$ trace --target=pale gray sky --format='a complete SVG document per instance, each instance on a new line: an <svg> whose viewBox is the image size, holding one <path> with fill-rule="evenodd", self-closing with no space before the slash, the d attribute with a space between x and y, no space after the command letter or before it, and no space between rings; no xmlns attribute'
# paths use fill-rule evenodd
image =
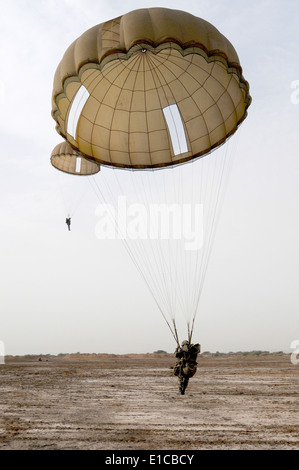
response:
<svg viewBox="0 0 299 470"><path fill-rule="evenodd" d="M200 342L203 350L220 351L261 349L266 350L288 350L291 342L299 337L298 292L298 183L299 179L298 148L299 105L292 101L292 82L299 80L298 31L299 3L295 0L222 0L193 2L132 0L128 2L101 0L0 0L1 13L0 36L0 221L1 253L0 340L4 342L7 354L78 352L151 352L157 349L173 351L175 344L160 313L120 241L99 241L95 235L97 201L87 182L74 183L72 177L63 181L63 187L73 200L77 197L72 191L83 198L74 216L72 233L68 233L64 222L66 217L60 178L50 164L49 157L52 150L61 140L51 116L52 82L56 68L65 50L79 35L92 26L138 8L158 6L185 10L214 24L234 45L240 58L245 78L249 81L253 100L248 116L240 130L239 145L225 200L200 306L199 319L194 339Z"/></svg>

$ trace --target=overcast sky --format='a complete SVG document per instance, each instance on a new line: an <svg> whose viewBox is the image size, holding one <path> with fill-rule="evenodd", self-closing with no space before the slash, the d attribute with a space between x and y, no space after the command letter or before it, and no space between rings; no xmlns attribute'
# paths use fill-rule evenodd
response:
<svg viewBox="0 0 299 470"><path fill-rule="evenodd" d="M288 350L292 341L299 338L298 290L298 190L299 174L298 153L299 93L292 87L299 78L299 3L295 0L228 0L171 2L165 1L51 0L0 0L1 13L0 34L0 221L1 250L0 341L4 342L7 354L82 352L151 352L160 348L172 353L175 347L174 341L155 303L120 241L99 241L95 234L97 200L86 180L74 183L72 178L64 179L51 167L49 159L52 150L61 140L51 116L51 97L54 72L67 47L88 28L138 8L158 6L185 10L214 24L234 45L239 55L245 78L249 81L253 101L245 121L240 130L238 149L225 199L200 305L200 309L194 339L202 344L202 350L216 351L261 350ZM67 196L76 207L71 233L67 231L65 223Z"/></svg>

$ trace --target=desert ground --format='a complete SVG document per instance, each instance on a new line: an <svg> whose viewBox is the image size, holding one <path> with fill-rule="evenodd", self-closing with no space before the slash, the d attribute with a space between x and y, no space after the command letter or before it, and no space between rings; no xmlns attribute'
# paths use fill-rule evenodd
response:
<svg viewBox="0 0 299 470"><path fill-rule="evenodd" d="M68 355L61 357L44 356L16 357L6 358L6 364L0 366L0 450L165 450L254 449L299 450L299 365L292 365L289 354L256 356L228 355L218 357L210 356L201 356L198 361L198 373L191 379L185 396L178 395L177 378L173 376L174 355L170 354L156 353L140 355L110 355L106 354Z"/></svg>

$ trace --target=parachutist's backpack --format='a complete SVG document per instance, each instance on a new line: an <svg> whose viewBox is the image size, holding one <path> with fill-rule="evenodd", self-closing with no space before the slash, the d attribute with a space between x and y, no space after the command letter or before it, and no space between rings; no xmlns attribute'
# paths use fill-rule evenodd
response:
<svg viewBox="0 0 299 470"><path fill-rule="evenodd" d="M192 345L185 345L181 347L182 352L181 356L178 360L178 363L175 369L175 375L179 375L180 369L184 376L191 377L196 373L197 369L197 361L196 363L197 356L200 351L200 344L194 344L196 345L190 344Z"/></svg>

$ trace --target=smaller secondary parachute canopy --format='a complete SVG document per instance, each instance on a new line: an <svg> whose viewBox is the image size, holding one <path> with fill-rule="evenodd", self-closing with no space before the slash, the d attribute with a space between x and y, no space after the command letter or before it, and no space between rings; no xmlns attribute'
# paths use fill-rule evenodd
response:
<svg viewBox="0 0 299 470"><path fill-rule="evenodd" d="M86 176L95 174L100 171L100 165L94 162L89 161L80 154L80 152L73 150L71 146L66 142L62 142L56 146L52 152L51 157L51 162L54 167L59 170L69 174L78 175L84 175Z"/></svg>

